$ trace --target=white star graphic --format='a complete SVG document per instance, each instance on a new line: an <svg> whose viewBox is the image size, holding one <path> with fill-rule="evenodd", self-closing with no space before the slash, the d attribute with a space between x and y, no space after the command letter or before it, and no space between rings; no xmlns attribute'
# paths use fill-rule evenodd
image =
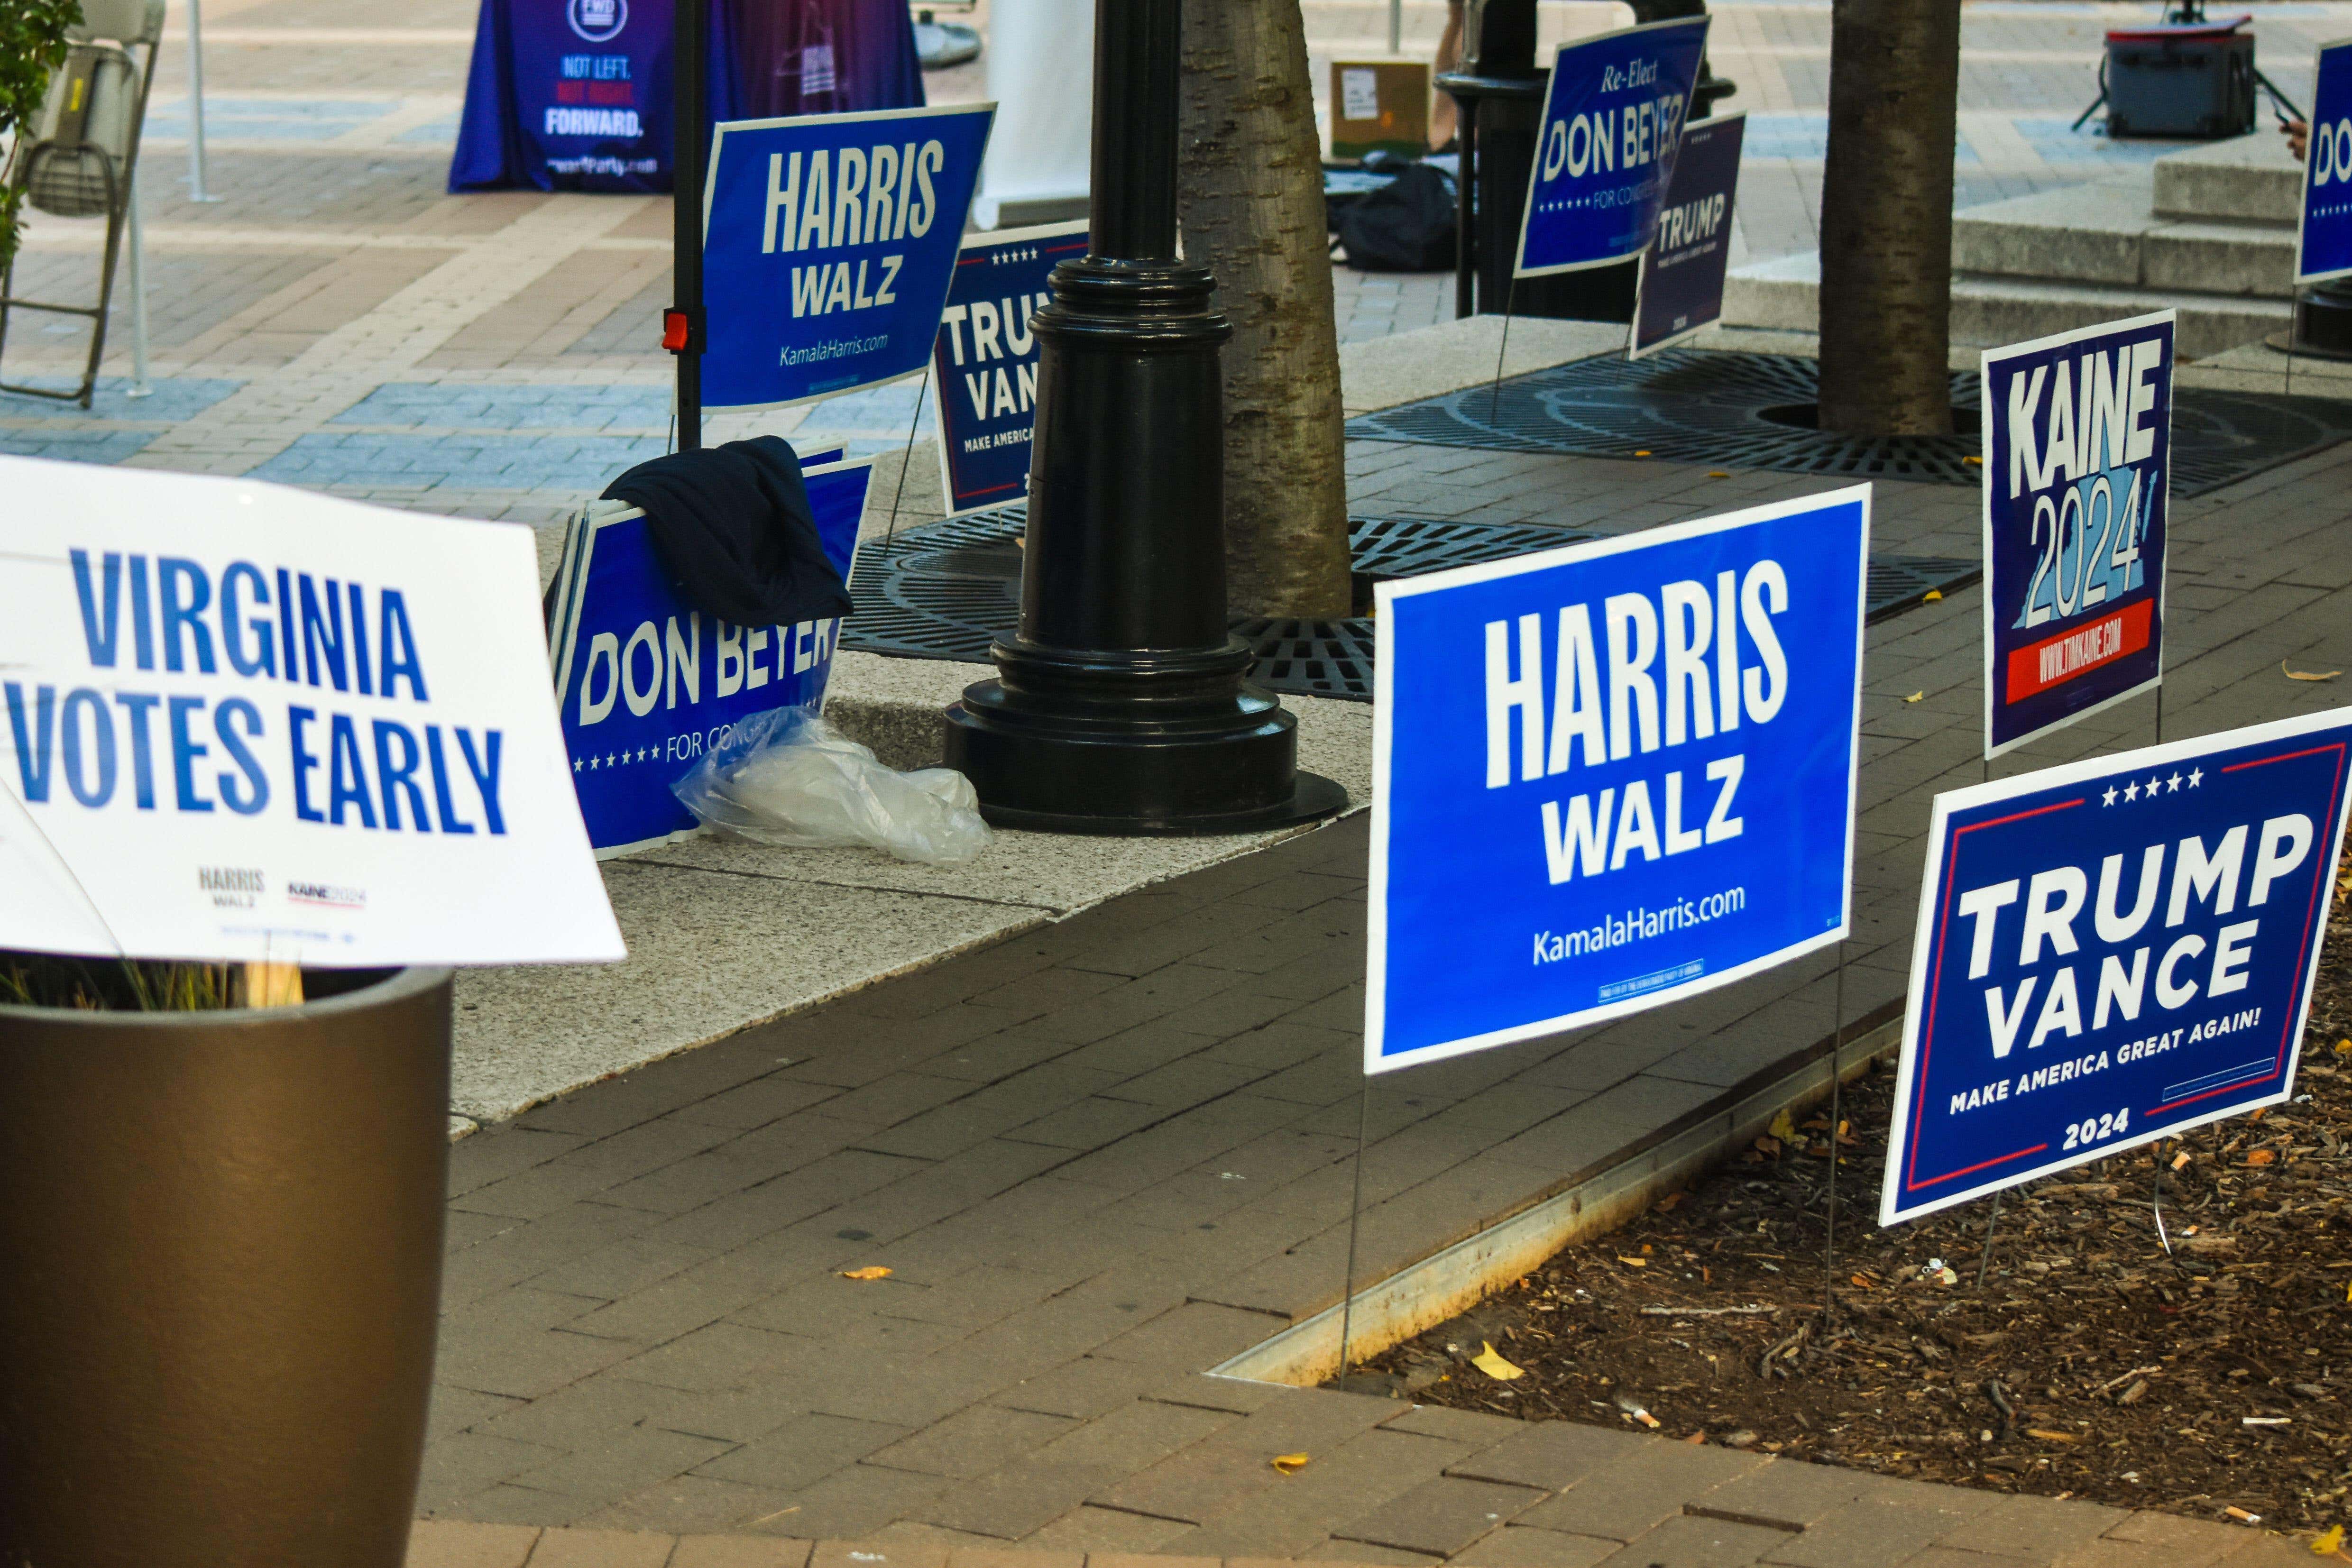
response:
<svg viewBox="0 0 2352 1568"><path fill-rule="evenodd" d="M2178 792L2181 782L2181 777L2177 771L2168 779L2168 793Z"/></svg>
<svg viewBox="0 0 2352 1568"><path fill-rule="evenodd" d="M573 764L575 774L583 770L583 764L580 759L575 758Z"/></svg>
<svg viewBox="0 0 2352 1568"><path fill-rule="evenodd" d="M2158 793L2158 785L2160 780L2152 775L2146 787L2146 792L2151 796Z"/></svg>
<svg viewBox="0 0 2352 1568"><path fill-rule="evenodd" d="M2124 797L2126 801L2132 801L2137 799L2139 792L2138 788L2136 782L2128 782L2124 791Z"/></svg>
<svg viewBox="0 0 2352 1568"><path fill-rule="evenodd" d="M640 761L646 760L651 754L649 749L641 747L637 753L637 757Z"/></svg>
<svg viewBox="0 0 2352 1568"><path fill-rule="evenodd" d="M605 762L608 767L614 765L616 758L613 754L606 754Z"/></svg>
<svg viewBox="0 0 2352 1568"><path fill-rule="evenodd" d="M2118 791L2111 785L2105 791L2102 798L2103 805L2111 806L2116 801Z"/></svg>
<svg viewBox="0 0 2352 1568"><path fill-rule="evenodd" d="M2201 769L2193 768L2188 777L2189 785L2193 789L2199 787L2202 776Z"/></svg>
<svg viewBox="0 0 2352 1568"><path fill-rule="evenodd" d="M596 770L600 766L600 759L593 758L588 758L588 767L590 770Z"/></svg>

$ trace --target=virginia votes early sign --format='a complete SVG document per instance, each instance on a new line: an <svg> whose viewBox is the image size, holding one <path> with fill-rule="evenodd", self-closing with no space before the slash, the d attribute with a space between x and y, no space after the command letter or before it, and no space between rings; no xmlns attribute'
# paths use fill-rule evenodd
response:
<svg viewBox="0 0 2352 1568"><path fill-rule="evenodd" d="M1708 19L1703 16L1634 26L1561 45L1552 68L1523 217L1515 276L1543 276L1621 261L1639 254L1653 239L1707 37Z"/></svg>
<svg viewBox="0 0 2352 1568"><path fill-rule="evenodd" d="M1887 1225L2287 1097L2326 925L2345 818L2352 709L2340 709L2030 773L1937 796L1933 810L1881 1217Z"/></svg>
<svg viewBox="0 0 2352 1568"><path fill-rule="evenodd" d="M920 373L928 361L992 120L992 103L727 123L716 126L705 212L705 292L709 326L702 368L704 403L712 407L777 406Z"/></svg>
<svg viewBox="0 0 2352 1568"><path fill-rule="evenodd" d="M1986 751L1990 757L2155 686L2161 677L2174 350L2174 312L2168 310L1989 351L1982 356Z"/></svg>
<svg viewBox="0 0 2352 1568"><path fill-rule="evenodd" d="M8 495L8 545L0 573L0 947L85 954L341 967L620 959L625 952L581 822L546 679L535 548L528 528L388 510L253 481L0 457L0 488Z"/></svg>
<svg viewBox="0 0 2352 1568"><path fill-rule="evenodd" d="M1377 1072L1625 1014L1724 984L1840 938L1847 926L1869 503L1866 486L1379 586L1366 1071Z"/></svg>

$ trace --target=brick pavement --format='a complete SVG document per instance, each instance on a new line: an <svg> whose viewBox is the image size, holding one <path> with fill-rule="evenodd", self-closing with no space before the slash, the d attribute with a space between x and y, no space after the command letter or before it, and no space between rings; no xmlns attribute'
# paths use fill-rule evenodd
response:
<svg viewBox="0 0 2352 1568"><path fill-rule="evenodd" d="M1871 1562L1835 1542L1885 1536L1923 1564L1964 1536L2036 1511L2021 1502L1930 1530L1919 1509L1992 1510L1990 1494L1890 1493L1804 1546L1743 1515L1724 1546L1676 1499L1751 1463L1721 1450L1637 1444L1656 1484L1564 1491L1569 1471L1504 1468L1459 1418L1338 1394L1202 1379L1201 1373L1339 1298L1359 1096L1364 829L1360 819L1186 877L566 1098L457 1145L442 1395L422 1506L446 1519L683 1531L762 1526L805 1535L1194 1554L1577 1562L1553 1537L1660 1539L1668 1559ZM1662 1138L1700 1126L1820 1047L1832 1025L1826 954L1639 1019L1417 1069L1370 1093L1360 1281L1381 1279ZM2284 678L2277 663L2352 664L2352 552L2327 499L2352 467L2339 451L2175 508L2170 723L2204 729L2328 706L2333 693ZM1928 796L1978 777L1977 598L1972 590L1873 629L1869 637L1850 1013L1885 1017L1903 989ZM1350 455L1357 508L1629 529L1820 484L1669 465L1357 444ZM1965 554L1979 525L1967 489L1882 485L1874 521L1880 549ZM2143 704L2094 717L2003 767L2022 768L2148 737ZM1265 1460L1303 1449L1329 1462L1283 1482ZM1567 1427L1532 1444L1609 1445L1612 1434ZM838 1271L878 1263L889 1278L854 1283ZM1514 1509L1478 1487L1528 1490Z"/></svg>

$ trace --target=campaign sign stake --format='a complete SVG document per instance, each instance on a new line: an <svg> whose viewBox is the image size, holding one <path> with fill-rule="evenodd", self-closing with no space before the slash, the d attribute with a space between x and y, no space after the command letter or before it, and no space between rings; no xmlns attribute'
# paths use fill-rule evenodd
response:
<svg viewBox="0 0 2352 1568"><path fill-rule="evenodd" d="M641 512L607 504L575 516L559 567L551 620L556 689L570 769L592 842L604 859L696 831L699 824L670 787L727 738L736 720L773 708L822 703L841 628L839 618L774 626L738 626L705 615L689 604L661 566ZM872 473L871 458L803 471L822 548L845 580L849 576Z"/></svg>
<svg viewBox="0 0 2352 1568"><path fill-rule="evenodd" d="M1636 306L1627 358L1633 359L1675 345L1715 323L1720 318L1729 248L1730 219L1738 185L1746 117L1743 111L1691 124L1684 131L1654 243L1643 254L1637 275Z"/></svg>
<svg viewBox="0 0 2352 1568"><path fill-rule="evenodd" d="M928 362L994 112L992 103L729 122L716 126L705 207L705 299L709 328L702 368L705 407L758 407L793 403L919 374Z"/></svg>
<svg viewBox="0 0 2352 1568"><path fill-rule="evenodd" d="M625 953L582 823L547 679L534 547L527 528L387 510L256 481L0 457L0 488L9 496L8 544L0 569L0 947L91 955L337 967L616 960Z"/></svg>
<svg viewBox="0 0 2352 1568"><path fill-rule="evenodd" d="M2352 709L2339 709L2030 773L1939 795L1934 804L1880 1218L1890 1225L2288 1097L2330 903L2345 816Z"/></svg>
<svg viewBox="0 0 2352 1568"><path fill-rule="evenodd" d="M1051 300L1048 280L1054 266L1087 254L1088 225L1081 221L975 236L959 255L933 352L943 486L950 515L1025 497L1034 425L1038 345L1029 323L1034 311Z"/></svg>
<svg viewBox="0 0 2352 1568"><path fill-rule="evenodd" d="M2315 80L2298 230L2296 283L2303 284L2352 276L2352 39L2322 45L2317 52Z"/></svg>
<svg viewBox="0 0 2352 1568"><path fill-rule="evenodd" d="M1867 486L1713 518L1379 585L1366 1071L1374 1073L1630 1013L1719 986L1841 939L1847 930L1868 526Z"/></svg>
<svg viewBox="0 0 2352 1568"><path fill-rule="evenodd" d="M1985 718L1988 758L2157 686L2161 680L2175 314L2168 310L1988 351L1982 357Z"/></svg>
<svg viewBox="0 0 2352 1568"><path fill-rule="evenodd" d="M1563 44L1556 54L1539 127L1535 165L1523 214L1515 277L1544 276L1619 262L1638 254L1652 242L1676 155L1679 136L1705 50L1709 19L1703 16L1634 26Z"/></svg>

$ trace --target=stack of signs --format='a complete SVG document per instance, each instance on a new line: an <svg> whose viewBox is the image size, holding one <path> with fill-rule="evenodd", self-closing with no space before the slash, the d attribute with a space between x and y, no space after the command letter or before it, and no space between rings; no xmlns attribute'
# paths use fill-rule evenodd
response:
<svg viewBox="0 0 2352 1568"><path fill-rule="evenodd" d="M2340 709L2023 775L1938 796L1934 805L1881 1217L1889 1225L2288 1097L2328 913L2345 820L2352 709Z"/></svg>
<svg viewBox="0 0 2352 1568"><path fill-rule="evenodd" d="M1848 923L1869 507L1867 486L1379 586L1366 1071L1378 1072L1624 1015L1720 986L1843 938Z"/></svg>
<svg viewBox="0 0 2352 1568"><path fill-rule="evenodd" d="M1634 256L1650 244L1657 227L1690 98L1704 56L1708 20L1703 16L1634 26L1564 44L1558 50L1546 97L1530 188L1525 205L1515 276L1536 277L1612 264Z"/></svg>
<svg viewBox="0 0 2352 1568"><path fill-rule="evenodd" d="M550 605L549 628L566 764L596 853L605 859L691 833L698 825L671 787L724 739L734 723L752 714L790 706L821 705L842 625L838 618L784 626L740 627L706 616L688 604L656 559L642 512L617 503L597 503L574 517L570 526ZM845 580L850 575L872 470L871 459L804 468L808 495L825 554Z"/></svg>
<svg viewBox="0 0 2352 1568"><path fill-rule="evenodd" d="M808 401L920 373L928 362L993 116L993 104L728 122L716 126L705 210L704 269L708 339L702 361L703 401L710 408L771 406Z"/></svg>
<svg viewBox="0 0 2352 1568"><path fill-rule="evenodd" d="M2156 686L2161 676L2175 314L2168 310L1986 352L1982 361L1986 755L1997 756L2049 731Z"/></svg>
<svg viewBox="0 0 2352 1568"><path fill-rule="evenodd" d="M1039 347L1030 326L1034 311L1051 300L1048 280L1054 266L1087 254L1087 225L1082 221L977 236L966 244L958 258L933 351L944 494L950 515L1020 499L1025 495L1034 423Z"/></svg>
<svg viewBox="0 0 2352 1568"><path fill-rule="evenodd" d="M2318 52L2298 235L2296 277L2297 285L2352 276L2352 39L2324 45Z"/></svg>
<svg viewBox="0 0 2352 1568"><path fill-rule="evenodd" d="M1730 221L1738 179L1745 125L1745 111L1691 124L1684 131L1654 244L1643 254L1637 277L1636 306L1627 356L1633 360L1680 342L1716 322L1720 318L1730 246Z"/></svg>
<svg viewBox="0 0 2352 1568"><path fill-rule="evenodd" d="M88 955L336 967L619 960L625 951L587 842L544 674L534 544L527 528L386 510L260 482L0 457L0 486L12 498L0 567L0 947Z"/></svg>

